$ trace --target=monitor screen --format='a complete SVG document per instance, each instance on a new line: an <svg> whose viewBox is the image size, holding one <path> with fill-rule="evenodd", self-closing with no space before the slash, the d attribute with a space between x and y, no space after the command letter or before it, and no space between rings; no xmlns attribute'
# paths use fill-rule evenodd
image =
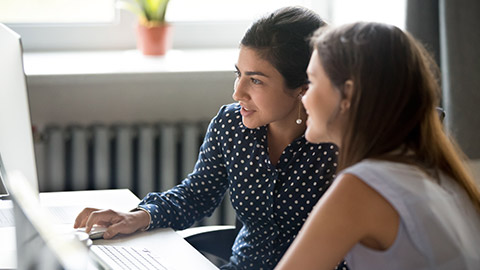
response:
<svg viewBox="0 0 480 270"><path fill-rule="evenodd" d="M4 179L6 175L5 167L4 167L1 155L1 152L0 155L0 198L2 199L7 198L9 194L7 189L6 186Z"/></svg>
<svg viewBox="0 0 480 270"><path fill-rule="evenodd" d="M22 172L31 183L34 189L38 190L38 185L37 172L34 151L32 131L26 81L23 65L22 48L20 36L4 25L0 23L0 99L1 103L0 110L0 132L1 136L0 145L0 151L6 170L18 170Z"/></svg>

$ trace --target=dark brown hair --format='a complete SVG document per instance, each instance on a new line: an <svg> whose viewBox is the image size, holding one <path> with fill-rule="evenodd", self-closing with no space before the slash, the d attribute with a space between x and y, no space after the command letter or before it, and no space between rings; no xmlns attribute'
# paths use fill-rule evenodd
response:
<svg viewBox="0 0 480 270"><path fill-rule="evenodd" d="M428 172L442 171L459 183L466 191L476 208L480 211L480 192L466 168L463 154L455 142L446 135L436 109L440 99L440 87L438 81L438 68L433 60L420 43L411 36L394 26L378 23L355 23L324 31L318 31L312 41L319 55L320 61L335 88L342 92L346 81L350 79L353 83L353 90L346 128L342 138L339 159L339 169L343 169L368 158L394 161L413 164Z"/></svg>
<svg viewBox="0 0 480 270"><path fill-rule="evenodd" d="M241 45L255 50L264 59L277 69L284 78L288 88L293 89L308 83L308 79L306 72L311 54L311 49L309 41L314 32L326 23L316 13L308 9L297 6L295 7L287 7L281 8L266 16L254 22L246 32L241 41Z"/></svg>

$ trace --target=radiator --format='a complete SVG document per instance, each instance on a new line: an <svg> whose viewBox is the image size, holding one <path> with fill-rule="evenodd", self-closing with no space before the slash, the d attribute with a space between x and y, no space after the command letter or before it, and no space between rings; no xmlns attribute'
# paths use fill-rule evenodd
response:
<svg viewBox="0 0 480 270"><path fill-rule="evenodd" d="M140 198L144 197L148 192L166 190L172 187L182 180L193 170L208 123L170 123L115 125L96 125L86 126L72 125L63 127L57 126L47 126L40 135L36 134L35 147L40 191L86 190L120 188L128 188ZM221 205L211 217L203 221L198 225L229 224L235 224L235 216L227 196Z"/></svg>

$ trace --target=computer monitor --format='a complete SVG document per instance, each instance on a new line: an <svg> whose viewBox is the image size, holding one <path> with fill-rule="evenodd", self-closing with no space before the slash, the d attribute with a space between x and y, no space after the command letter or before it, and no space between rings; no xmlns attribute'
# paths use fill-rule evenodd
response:
<svg viewBox="0 0 480 270"><path fill-rule="evenodd" d="M1 155L1 152L0 155L0 199L8 199L9 197L9 193L5 183L5 181L4 179L6 175L5 167L4 167Z"/></svg>
<svg viewBox="0 0 480 270"><path fill-rule="evenodd" d="M20 171L10 171L7 175L5 181L11 194L14 210L15 227L16 230L17 270L36 269L96 269L97 267L90 259L87 247L84 245L72 234L59 233L51 221L50 213L41 207L36 193L29 180L28 182Z"/></svg>
<svg viewBox="0 0 480 270"><path fill-rule="evenodd" d="M20 36L6 26L0 23L0 130L0 153L2 156L5 167L9 170L17 170L22 172L30 182L33 188L38 191L38 182L35 158L29 105L27 91L26 79L23 66L22 47Z"/></svg>

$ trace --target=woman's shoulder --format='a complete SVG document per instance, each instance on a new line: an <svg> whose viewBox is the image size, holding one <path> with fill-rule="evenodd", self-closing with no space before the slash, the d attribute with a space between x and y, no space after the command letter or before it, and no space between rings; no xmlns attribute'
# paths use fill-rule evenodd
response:
<svg viewBox="0 0 480 270"><path fill-rule="evenodd" d="M226 104L221 107L217 115L223 118L230 118L238 116L241 116L240 113L241 106L237 103L229 103L231 104Z"/></svg>
<svg viewBox="0 0 480 270"><path fill-rule="evenodd" d="M241 123L242 117L241 119L240 109L240 105L237 103L230 103L232 104L227 104L222 106L213 120L218 123L221 123L226 125L228 124L237 123Z"/></svg>
<svg viewBox="0 0 480 270"><path fill-rule="evenodd" d="M405 196L409 197L420 196L419 192L422 188L424 175L414 166L401 163L381 160L366 159L354 165L343 170L339 174L339 176L348 175L352 175L366 184L383 196L393 205L397 205L402 202Z"/></svg>
<svg viewBox="0 0 480 270"><path fill-rule="evenodd" d="M343 171L339 177L340 180L359 180L374 190L380 195L397 211L409 237L418 250L432 250L441 251L435 243L441 242L448 243L444 247L452 248L450 254L458 252L462 253L466 250L453 250L459 248L478 246L480 217L467 197L466 193L459 188L450 188L444 184L455 184L452 179L440 172L438 176L431 176L416 166L397 162L374 160L364 160ZM360 188L351 186L350 181L348 186L353 189L360 190Z"/></svg>
<svg viewBox="0 0 480 270"><path fill-rule="evenodd" d="M438 183L438 179L428 174L417 166L398 162L370 159L366 159L342 171L339 175L353 175L376 191L390 202L399 213L404 213L409 212L413 209L417 212L420 203L430 205L429 197L425 194L435 194L441 197L445 196L443 188Z"/></svg>
<svg viewBox="0 0 480 270"><path fill-rule="evenodd" d="M242 119L240 112L240 107L238 103L234 103L228 104L222 106L219 110L216 116L211 120L210 125L210 130L211 130L219 134L223 134L229 137L245 128L243 124Z"/></svg>
<svg viewBox="0 0 480 270"><path fill-rule="evenodd" d="M374 177L391 176L386 178L392 179L391 175L392 176L400 176L403 174L409 174L413 173L418 174L419 170L415 166L402 163L382 160L369 159L365 159L345 169L340 173L345 174L347 173L356 175L361 178L370 178Z"/></svg>

